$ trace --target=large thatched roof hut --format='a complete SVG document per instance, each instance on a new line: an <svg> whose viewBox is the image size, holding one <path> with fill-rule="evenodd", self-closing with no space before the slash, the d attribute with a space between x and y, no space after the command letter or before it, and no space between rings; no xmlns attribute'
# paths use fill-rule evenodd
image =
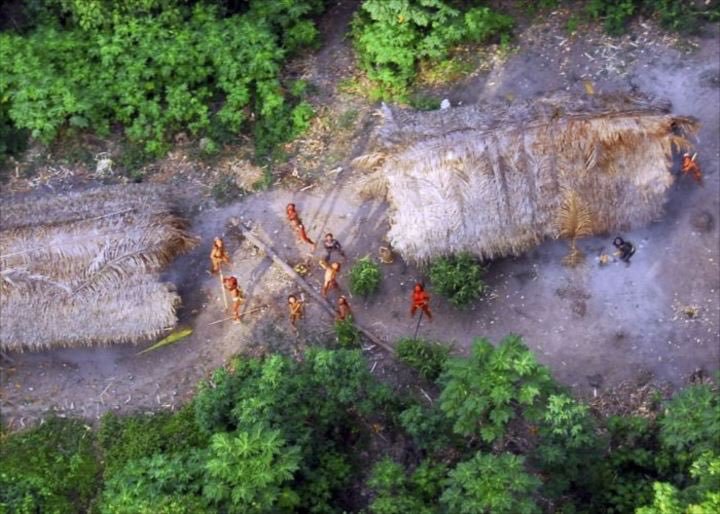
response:
<svg viewBox="0 0 720 514"><path fill-rule="evenodd" d="M177 322L175 312L180 300L171 283L160 282L160 271L177 255L190 249L196 242L187 231L185 222L174 214L162 188L135 185L98 188L90 191L4 201L0 213L0 347L5 350L41 349L59 346L93 345L120 342L136 342L157 336Z"/></svg>
<svg viewBox="0 0 720 514"><path fill-rule="evenodd" d="M670 172L672 152L691 146L686 138L698 129L695 119L671 115L669 103L638 96L616 96L575 98L561 94L526 103L461 107L429 112L394 111L383 105L383 121L375 135L369 152L354 160L354 165L369 172L364 185L366 192L387 197L391 207L389 241L407 260L424 261L439 255L467 251L489 258L522 252L548 237L556 237L569 231L563 228L563 212L569 203L591 216L591 233L603 233L646 223L660 216L668 187L674 182Z"/></svg>

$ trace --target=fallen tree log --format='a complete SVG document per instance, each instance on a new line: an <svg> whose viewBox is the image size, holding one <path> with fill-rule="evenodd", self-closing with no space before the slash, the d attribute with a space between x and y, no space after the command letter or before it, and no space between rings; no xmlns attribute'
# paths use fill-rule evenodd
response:
<svg viewBox="0 0 720 514"><path fill-rule="evenodd" d="M314 289L289 265L267 244L256 235L252 233L251 229L243 224L238 222L233 222L233 224L242 234L249 241L261 250L307 293L329 314L334 317L336 313L334 309L328 301L318 292ZM356 322L355 325L359 332L363 334L368 340L392 354L394 354L394 347L383 341Z"/></svg>

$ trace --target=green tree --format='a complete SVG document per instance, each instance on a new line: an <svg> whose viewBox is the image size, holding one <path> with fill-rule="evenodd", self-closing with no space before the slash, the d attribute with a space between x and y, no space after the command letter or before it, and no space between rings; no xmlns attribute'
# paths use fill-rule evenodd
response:
<svg viewBox="0 0 720 514"><path fill-rule="evenodd" d="M531 496L540 487L540 480L524 471L524 458L509 454L494 455L478 453L470 460L459 464L450 472L440 501L447 506L449 512L457 514L482 514L486 513L501 514L528 514L541 512Z"/></svg>
<svg viewBox="0 0 720 514"><path fill-rule="evenodd" d="M370 79L379 85L378 96L388 98L404 96L415 75L418 61L422 59L440 60L446 57L450 48L463 41L481 41L501 33L506 34L512 26L512 19L494 12L486 7L472 8L464 13L442 0L365 0L353 22L354 45L361 65Z"/></svg>
<svg viewBox="0 0 720 514"><path fill-rule="evenodd" d="M267 430L258 426L250 430L230 434L226 433L215 434L212 438L206 468L206 481L203 488L203 495L218 506L227 506L229 512L253 514L261 514L278 508L289 511L298 503L298 498L290 486L293 474L299 467L300 453L297 447L287 446L277 430Z"/></svg>
<svg viewBox="0 0 720 514"><path fill-rule="evenodd" d="M478 339L473 344L469 358L452 358L448 360L445 371L439 380L444 385L440 398L440 406L453 424L453 430L457 433L466 436L477 434L487 443L491 443L503 436L508 422L518 416L534 422L540 421L543 411L543 407L548 393L555 387L547 369L538 363L534 356L522 342L520 336L507 336L495 349L486 339Z"/></svg>

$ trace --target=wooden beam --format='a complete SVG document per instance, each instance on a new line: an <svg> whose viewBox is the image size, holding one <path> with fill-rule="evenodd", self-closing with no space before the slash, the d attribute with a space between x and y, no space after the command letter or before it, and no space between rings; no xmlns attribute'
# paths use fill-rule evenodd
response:
<svg viewBox="0 0 720 514"><path fill-rule="evenodd" d="M241 223L233 223L251 243L260 249L309 295L330 315L334 318L336 313L332 305L319 292L314 289L289 265L267 244L261 240L258 236L252 233L250 228ZM368 340L392 354L394 354L394 348L380 339L355 321L355 326Z"/></svg>

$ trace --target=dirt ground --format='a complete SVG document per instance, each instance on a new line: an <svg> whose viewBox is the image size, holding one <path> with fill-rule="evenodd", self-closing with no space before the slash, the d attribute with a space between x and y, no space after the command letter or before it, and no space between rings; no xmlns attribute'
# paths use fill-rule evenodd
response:
<svg viewBox="0 0 720 514"><path fill-rule="evenodd" d="M626 37L608 38L599 28L580 26L580 34L570 35L565 28L569 12L558 10L519 30L515 49L496 53L487 65L461 82L431 91L458 106L494 97L523 100L562 88L584 95L589 83L596 92L635 90L671 99L675 113L694 116L702 121L698 150L706 179L702 188L682 177L672 189L664 216L649 226L634 229L622 234L638 246L631 265L614 262L601 268L596 259L601 252L609 252L612 236L587 238L578 244L587 256L585 263L571 270L560 263L568 248L564 241L548 241L526 255L494 261L487 269L488 294L470 309L460 312L435 295L432 304L436 319L421 324L420 336L453 343L456 353L466 353L474 337L486 337L495 343L509 333L518 333L558 379L583 397L640 378L679 386L698 368L710 373L720 368L720 241L718 219L720 196L720 47L717 27L707 29L705 36L684 39L667 34L645 19L635 23ZM352 51L342 34L357 2L344 1L333 7L320 24L327 40L318 52L297 63L297 73L317 87L317 101L333 112L355 111L353 126L342 146L315 149L315 153L338 155L313 167L297 155L286 166L293 173L277 187L220 208L207 196L207 189L177 175L172 182L192 219L192 231L203 237L203 244L193 253L177 259L166 277L177 284L184 300L179 324L194 327L193 335L175 345L137 356L146 345L62 350L10 355L2 364L2 421L15 430L51 412L94 420L109 410L124 412L178 407L193 394L197 382L238 352L284 351L290 354L333 337L331 318L310 301L298 338L290 332L285 309L287 294L299 291L268 258L227 230L227 221L234 217L257 227L258 233L290 263L307 262L314 268L310 279L319 289L321 274L307 246L297 241L284 219L284 206L294 201L313 239L331 230L347 249L348 264L368 254L375 255L388 228L384 203L359 199L349 161L363 149L373 117L369 105L338 90L339 81L352 70ZM391 343L401 336L412 335L416 323L407 316L411 284L423 277L421 271L399 260L383 267L384 277L379 293L367 300L350 298L358 322ZM234 258L231 268L248 294L244 323L214 322L228 317L223 311L218 280L206 272L210 240L224 233ZM400 367L380 349L366 346L373 372L383 377L397 374ZM684 312L694 308L694 318Z"/></svg>

